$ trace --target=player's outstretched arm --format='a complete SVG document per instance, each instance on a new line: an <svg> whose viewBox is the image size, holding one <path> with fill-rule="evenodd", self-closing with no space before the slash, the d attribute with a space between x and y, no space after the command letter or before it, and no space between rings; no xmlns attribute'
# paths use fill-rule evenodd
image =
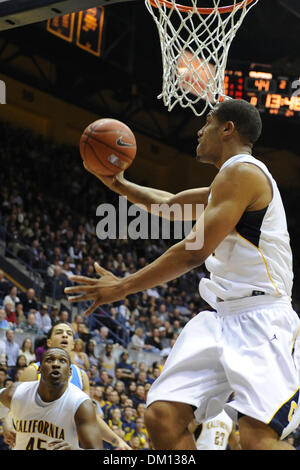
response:
<svg viewBox="0 0 300 470"><path fill-rule="evenodd" d="M109 443L120 450L131 450L131 449L122 438L117 435L97 413L96 417L99 425L102 438L104 441Z"/></svg>
<svg viewBox="0 0 300 470"><path fill-rule="evenodd" d="M211 198L203 214L197 222L188 236L182 241L174 245L153 262L133 274L124 278L118 278L111 273L95 263L95 269L101 275L101 279L93 279L82 276L70 276L71 280L82 285L65 288L66 295L79 294L79 295L68 297L69 302L76 302L90 300L95 301L92 305L84 314L88 315L101 305L118 301L129 295L157 286L170 281L201 265L210 254L214 252L217 247L229 233L233 231L245 210L252 205L262 190L253 171L246 168L240 169L236 166L225 170L218 174L213 185Z"/></svg>
<svg viewBox="0 0 300 470"><path fill-rule="evenodd" d="M94 173L93 174L109 188L122 196L126 196L130 202L143 208L152 214L157 215L170 220L195 220L198 218L197 205L201 204L206 205L208 200L210 189L209 187L190 189L175 194L157 189L143 186L133 183L125 179L124 172L114 176L104 176ZM166 210L162 212L162 203L174 209L170 211ZM176 210L176 204L180 210ZM189 204L192 208L187 208Z"/></svg>

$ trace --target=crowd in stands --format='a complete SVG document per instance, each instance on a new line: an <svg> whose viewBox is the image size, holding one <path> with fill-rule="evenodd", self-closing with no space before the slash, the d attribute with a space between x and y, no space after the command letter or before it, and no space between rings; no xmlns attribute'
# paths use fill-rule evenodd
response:
<svg viewBox="0 0 300 470"><path fill-rule="evenodd" d="M78 149L54 144L25 130L13 129L7 124L0 127L1 142L0 155L2 171L0 175L0 240L5 240L5 256L17 258L41 276L43 287L38 296L34 288L20 289L6 278L4 271L0 269L0 330L5 330L5 339L0 345L0 388L19 378L22 371L30 362L39 361L46 347L45 339L48 331L58 320L71 322L75 333L75 345L71 360L87 372L90 381L91 395L97 404L98 410L112 429L128 442L131 447L146 449L151 445L144 421L145 400L150 386L161 372L165 360L185 324L200 311L211 308L201 299L197 289L199 280L207 274L204 267L198 268L171 282L129 297L123 301L103 306L89 318L84 317L85 304L72 308L65 303L64 288L70 284L69 275L74 273L95 278L94 260L118 276L127 276L154 260L177 240L98 240L95 230L97 205L106 202L117 203L117 197L83 169ZM129 361L129 351L141 351L153 354L153 361L149 366L144 362ZM15 339L16 333L24 333L23 344L18 344ZM117 359L113 353L117 346L121 352ZM2 440L0 447L6 448Z"/></svg>

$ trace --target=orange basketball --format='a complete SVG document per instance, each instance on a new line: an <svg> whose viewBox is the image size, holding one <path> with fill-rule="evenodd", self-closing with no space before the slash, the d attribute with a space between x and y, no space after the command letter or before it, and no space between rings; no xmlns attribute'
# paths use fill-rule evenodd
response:
<svg viewBox="0 0 300 470"><path fill-rule="evenodd" d="M135 136L129 127L123 123L117 120L108 118L104 118L91 123L84 131L80 140L80 153L86 167L89 171L97 173L104 176L117 174L127 169L131 164L135 157L137 148Z"/></svg>
<svg viewBox="0 0 300 470"><path fill-rule="evenodd" d="M184 50L180 56L177 63L178 83L182 89L196 96L203 96L204 90L206 90L209 82L210 81L215 78L216 72L215 67L211 63L203 61L201 58L194 55L189 50ZM212 103L213 97L212 93L208 91L207 93L207 97Z"/></svg>

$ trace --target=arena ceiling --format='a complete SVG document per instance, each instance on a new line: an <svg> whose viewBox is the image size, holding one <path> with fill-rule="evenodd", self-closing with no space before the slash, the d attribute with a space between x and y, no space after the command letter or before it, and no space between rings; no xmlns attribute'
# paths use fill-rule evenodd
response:
<svg viewBox="0 0 300 470"><path fill-rule="evenodd" d="M45 22L0 32L0 71L20 80L99 114L105 113L124 120L143 132L179 146L185 145L190 136L199 125L199 119L195 119L188 111L176 108L176 113L168 113L161 102L156 98L160 91L162 71L160 46L156 27L142 0L115 4L106 8L106 21L102 56L97 58L47 33ZM231 46L229 57L229 64L240 63L256 63L269 64L281 71L292 71L300 74L300 18L283 6L279 0L260 0L246 18ZM34 74L27 68L21 65L24 57L31 60L38 72ZM43 67L44 60L51 64L51 68ZM273 124L269 124L271 135Z"/></svg>

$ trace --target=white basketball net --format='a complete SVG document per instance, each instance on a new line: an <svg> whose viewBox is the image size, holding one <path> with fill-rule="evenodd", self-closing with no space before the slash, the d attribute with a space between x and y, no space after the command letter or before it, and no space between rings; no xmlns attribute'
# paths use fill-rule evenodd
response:
<svg viewBox="0 0 300 470"><path fill-rule="evenodd" d="M198 11L199 5L199 0L189 0L189 5L192 9L186 12L181 10L182 5L177 5L174 0L169 0L170 4L168 8L163 0L151 0L145 0L146 6L153 17L158 29L162 52L163 80L162 91L158 98L162 98L169 111L177 104L185 108L190 107L197 116L203 115L208 107L212 108L223 98L228 98L224 92L224 77L228 54L231 43L248 12L259 0L253 0L250 4L248 0L227 0L234 6L231 12L221 13L220 0L213 0L212 11L208 14L203 14Z"/></svg>

